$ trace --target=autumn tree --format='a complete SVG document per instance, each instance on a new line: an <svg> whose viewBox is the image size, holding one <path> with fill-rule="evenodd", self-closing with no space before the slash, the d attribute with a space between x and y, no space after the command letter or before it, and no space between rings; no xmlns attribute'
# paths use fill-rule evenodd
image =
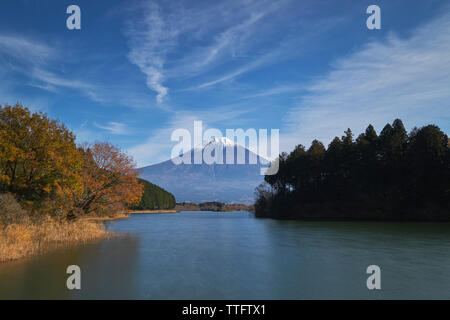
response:
<svg viewBox="0 0 450 320"><path fill-rule="evenodd" d="M81 177L82 158L76 147L74 135L62 124L56 120L49 119L46 114L39 112L33 113L28 109L18 104L13 107L8 105L0 107L0 193L12 193L20 202L39 208L41 212L47 210L56 210L61 213L64 207L70 205L70 199L82 190Z"/></svg>
<svg viewBox="0 0 450 320"><path fill-rule="evenodd" d="M143 191L143 186L138 181L138 172L132 158L120 151L120 149L108 143L96 143L90 146L86 145L79 147L84 159L82 176L83 182L83 193L76 200L76 207L87 214L91 213L100 214L110 214L125 209L127 205L136 203L141 199Z"/></svg>

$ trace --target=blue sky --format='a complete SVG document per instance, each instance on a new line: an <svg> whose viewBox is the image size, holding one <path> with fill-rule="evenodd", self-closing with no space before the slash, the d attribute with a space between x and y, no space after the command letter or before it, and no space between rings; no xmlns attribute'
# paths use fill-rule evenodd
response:
<svg viewBox="0 0 450 320"><path fill-rule="evenodd" d="M78 142L108 141L128 151L141 166L168 159L175 142L170 141L171 132L178 128L192 129L194 120L203 120L204 126L220 129L255 128L280 129L281 150L290 151L298 142L307 145L316 137L328 144L334 136L340 136L348 126L357 134L371 122L379 132L383 125L399 116L408 128L434 123L449 134L450 70L450 8L445 1L338 1L263 0L213 1L92 1L2 0L0 6L0 104L20 102L33 110L41 110L60 120L76 133ZM367 30L365 9L373 3L381 7L381 30ZM81 9L81 30L67 30L66 25L66 7L76 3Z"/></svg>

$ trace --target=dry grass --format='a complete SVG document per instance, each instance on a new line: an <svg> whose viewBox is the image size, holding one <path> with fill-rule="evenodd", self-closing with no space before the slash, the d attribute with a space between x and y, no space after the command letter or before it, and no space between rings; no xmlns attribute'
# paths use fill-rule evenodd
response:
<svg viewBox="0 0 450 320"><path fill-rule="evenodd" d="M75 222L60 221L47 217L38 222L31 223L31 222L14 223L5 225L0 222L0 262L18 259L23 257L40 253L61 244L80 243L85 243L107 237L110 234L104 230L104 224L100 222L83 220L73 221Z"/></svg>

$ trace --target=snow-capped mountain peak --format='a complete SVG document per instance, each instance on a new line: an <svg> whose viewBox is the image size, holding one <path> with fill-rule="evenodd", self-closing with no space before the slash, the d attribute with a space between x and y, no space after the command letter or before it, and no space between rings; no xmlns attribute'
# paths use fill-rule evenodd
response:
<svg viewBox="0 0 450 320"><path fill-rule="evenodd" d="M235 142L228 138L224 137L215 137L211 139L204 141L202 145L199 145L194 148L194 150L201 150L207 147L208 146L210 147L216 145L220 145L224 147L233 147L238 145Z"/></svg>
<svg viewBox="0 0 450 320"><path fill-rule="evenodd" d="M266 166L264 159L232 140L224 137L213 138L175 158L150 166L141 168L140 177L158 185L174 194L178 202L188 201L193 202L218 201L229 203L253 203L254 188L264 181L261 172Z"/></svg>
<svg viewBox="0 0 450 320"><path fill-rule="evenodd" d="M225 137L215 137L204 143L204 147L206 147L208 145L216 144L220 144L224 146L235 146L235 143L231 140Z"/></svg>

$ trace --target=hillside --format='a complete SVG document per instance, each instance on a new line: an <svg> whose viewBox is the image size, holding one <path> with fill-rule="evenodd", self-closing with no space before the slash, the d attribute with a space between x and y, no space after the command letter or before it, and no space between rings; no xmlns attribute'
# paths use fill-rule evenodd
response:
<svg viewBox="0 0 450 320"><path fill-rule="evenodd" d="M131 206L130 209L137 210L144 210L167 209L173 209L176 203L173 195L162 188L143 179L138 179L140 183L144 186L144 192L140 201L137 205Z"/></svg>

